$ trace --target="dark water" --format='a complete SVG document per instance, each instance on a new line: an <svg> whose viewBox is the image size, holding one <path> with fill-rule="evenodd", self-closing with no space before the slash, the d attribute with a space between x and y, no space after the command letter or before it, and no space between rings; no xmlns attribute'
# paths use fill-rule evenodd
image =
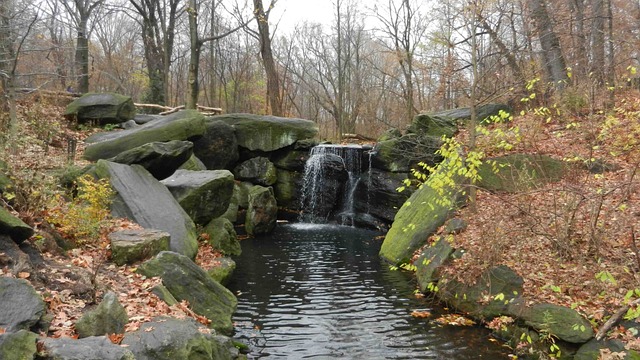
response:
<svg viewBox="0 0 640 360"><path fill-rule="evenodd" d="M442 311L429 301L413 297L414 285L410 277L400 271L392 271L377 258L381 240L373 240L377 233L348 227L294 224L280 226L268 237L242 241L243 255L236 259L238 267L229 288L238 295L238 310L234 319L236 323L236 338L252 346L249 358L267 357L289 359L507 359L508 350L489 340L489 333L480 327L466 327L440 326L432 320ZM435 315L429 319L420 319L410 316L413 310L428 310Z"/></svg>

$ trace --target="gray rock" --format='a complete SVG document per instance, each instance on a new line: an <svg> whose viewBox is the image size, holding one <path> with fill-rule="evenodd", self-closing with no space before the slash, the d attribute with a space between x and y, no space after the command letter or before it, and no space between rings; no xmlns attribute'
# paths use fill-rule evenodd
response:
<svg viewBox="0 0 640 360"><path fill-rule="evenodd" d="M257 157L244 161L234 168L234 173L237 179L243 181L247 181L257 185L268 186L273 185L277 179L277 171L275 165L269 161L269 159L265 157Z"/></svg>
<svg viewBox="0 0 640 360"><path fill-rule="evenodd" d="M476 116L479 123L487 123L488 118L494 115L498 115L501 110L511 114L513 109L509 106L505 104L485 104L477 107L476 110ZM455 109L447 110L431 114L432 116L450 119L456 121L461 121L470 120L471 116L471 108L457 108Z"/></svg>
<svg viewBox="0 0 640 360"><path fill-rule="evenodd" d="M46 312L46 307L42 298L26 280L6 277L0 277L0 328L4 328L8 332L15 332L19 330L29 330L37 324Z"/></svg>
<svg viewBox="0 0 640 360"><path fill-rule="evenodd" d="M166 142L151 142L123 152L108 160L113 162L130 165L135 164L141 165L157 179L161 180L167 178L172 174L193 155L193 144L188 141L174 140Z"/></svg>
<svg viewBox="0 0 640 360"><path fill-rule="evenodd" d="M128 121L121 123L120 123L118 127L125 130L130 129L136 128L140 125L134 120L128 120Z"/></svg>
<svg viewBox="0 0 640 360"><path fill-rule="evenodd" d="M162 115L142 114L136 114L133 120L138 124L142 125L152 121L158 120L163 118L163 116Z"/></svg>
<svg viewBox="0 0 640 360"><path fill-rule="evenodd" d="M239 207L243 209L247 209L249 206L249 193L254 184L247 182L239 182L241 183L235 185L237 185L238 197L238 203Z"/></svg>
<svg viewBox="0 0 640 360"><path fill-rule="evenodd" d="M225 334L231 333L233 329L231 318L237 306L237 300L231 292L210 277L206 272L187 257L173 252L162 252L154 258L144 263L138 268L138 272L148 277L157 276L161 277L164 285L178 301L187 300L194 312L211 320L210 327Z"/></svg>
<svg viewBox="0 0 640 360"><path fill-rule="evenodd" d="M114 344L106 337L101 336L99 337L89 337L81 339L75 339L63 337L59 338L43 338L40 340L43 345L43 352L42 359L55 360L137 360L133 353L124 347Z"/></svg>
<svg viewBox="0 0 640 360"><path fill-rule="evenodd" d="M573 309L553 304L538 304L524 310L520 317L523 318L526 324L539 331L545 331L555 336L559 339L567 342L580 344L585 343L594 337L594 332L589 321Z"/></svg>
<svg viewBox="0 0 640 360"><path fill-rule="evenodd" d="M28 225L18 218L14 216L4 208L0 207L0 235L7 235L11 237L17 244L21 243L30 237L34 234L34 230Z"/></svg>
<svg viewBox="0 0 640 360"><path fill-rule="evenodd" d="M198 249L196 229L195 225L189 216L182 208L164 185L158 181L140 165L124 165L101 160L97 162L96 171L97 175L102 178L109 178L112 186L117 193L111 206L112 214L117 217L127 218L141 225L142 227L167 231L171 236L169 249L194 259Z"/></svg>
<svg viewBox="0 0 640 360"><path fill-rule="evenodd" d="M432 165L437 164L442 158L435 153L441 146L441 138L425 135L407 134L400 137L378 142L374 148L374 155L372 159L372 166L379 169L392 172L401 172L408 173L418 162L422 162Z"/></svg>
<svg viewBox="0 0 640 360"><path fill-rule="evenodd" d="M446 238L441 237L429 247L425 249L418 259L414 262L417 268L416 275L420 291L427 292L430 284L435 283L439 280L439 271L451 257L454 251L450 244Z"/></svg>
<svg viewBox="0 0 640 360"><path fill-rule="evenodd" d="M608 349L612 352L623 352L627 354L624 357L625 360L638 359L640 356L636 351L625 349L624 343L616 339L603 341L599 341L592 339L580 347L573 358L575 360L598 360L602 358L599 350Z"/></svg>
<svg viewBox="0 0 640 360"><path fill-rule="evenodd" d="M393 222L396 214L411 194L411 190L408 189L402 192L398 192L397 188L403 185L402 181L407 178L408 174L404 173L392 173L373 168L366 173L362 175L355 192L354 201L354 206L357 212L369 214L387 223Z"/></svg>
<svg viewBox="0 0 640 360"><path fill-rule="evenodd" d="M522 298L523 288L523 281L521 277L508 267L503 265L499 265L488 270L481 274L473 285L468 285L455 280L441 278L438 284L440 289L436 294L441 300L458 310L468 313L475 317L488 320L501 315L512 315L511 310L513 307L513 303L519 302Z"/></svg>
<svg viewBox="0 0 640 360"><path fill-rule="evenodd" d="M127 264L132 264L138 261L145 260L156 255L160 252L169 250L170 242L170 235L168 232L152 229L127 229L113 232L108 236L111 246L111 258L113 262L119 266Z"/></svg>
<svg viewBox="0 0 640 360"><path fill-rule="evenodd" d="M237 256L241 254L241 247L237 237L237 235L232 223L228 219L221 217L214 219L202 230L209 235L211 245L216 249L220 250L224 254Z"/></svg>
<svg viewBox="0 0 640 360"><path fill-rule="evenodd" d="M272 188L267 188L257 185L250 189L249 196L249 205L245 222L245 229L248 234L253 235L266 234L271 232L275 227L277 219L277 203Z"/></svg>
<svg viewBox="0 0 640 360"><path fill-rule="evenodd" d="M198 171L178 170L170 177L162 181L174 197L195 223L203 225L206 224L214 218L221 216L228 209L234 186L234 178L232 173L227 170L216 170Z"/></svg>
<svg viewBox="0 0 640 360"><path fill-rule="evenodd" d="M194 142L194 153L203 163L208 170L226 169L230 169L239 159L238 143L236 137L234 128L230 125L224 122L208 117L205 121L205 132L203 136Z"/></svg>
<svg viewBox="0 0 640 360"><path fill-rule="evenodd" d="M464 219L456 217L456 218L449 219L445 224L445 229L444 229L447 234L458 234L462 232L466 229L468 225L466 221Z"/></svg>
<svg viewBox="0 0 640 360"><path fill-rule="evenodd" d="M24 330L20 330L17 332L0 334L0 359L12 360L15 359L34 359L37 351L36 343L37 339L37 335L35 333Z"/></svg>
<svg viewBox="0 0 640 360"><path fill-rule="evenodd" d="M173 140L189 140L193 138L201 136L205 131L203 115L195 110L184 110L166 116L159 120L153 121L134 129L112 132L96 134L86 139L87 146L84 153L84 157L89 160L107 159L115 156L124 151L132 149L151 142L165 142Z"/></svg>
<svg viewBox="0 0 640 360"><path fill-rule="evenodd" d="M541 187L545 184L559 180L565 174L566 166L563 161L554 159L548 156L532 154L512 154L497 158L489 159L482 164L477 171L482 179L478 182L478 186L491 191L503 191L515 193Z"/></svg>
<svg viewBox="0 0 640 360"><path fill-rule="evenodd" d="M441 138L442 136L451 137L457 133L458 129L458 125L457 120L452 119L452 118L426 114L420 114L415 116L407 131L413 133L421 135L428 135L437 138Z"/></svg>
<svg viewBox="0 0 640 360"><path fill-rule="evenodd" d="M227 257L223 257L216 259L218 263L213 267L207 270L208 273L213 279L222 284L226 284L232 275L236 267L236 263L231 258Z"/></svg>
<svg viewBox="0 0 640 360"><path fill-rule="evenodd" d="M238 220L239 204L240 190L238 184L234 182L234 186L233 193L231 197L229 202L229 206L225 212L221 217L229 220L230 222L234 223Z"/></svg>
<svg viewBox="0 0 640 360"><path fill-rule="evenodd" d="M122 342L135 356L136 360L176 360L180 359L207 360L224 360L237 358L238 352L228 337L212 335L200 330L200 326L190 319L181 320L164 317L160 317L151 322L142 324L139 330L126 334Z"/></svg>
<svg viewBox="0 0 640 360"><path fill-rule="evenodd" d="M206 170L206 167L203 162L194 155L192 155L189 159L180 166L179 169L185 170L196 171L201 171Z"/></svg>
<svg viewBox="0 0 640 360"><path fill-rule="evenodd" d="M160 284L158 284L152 288L152 293L153 293L170 306L172 306L178 303L178 301L164 285Z"/></svg>
<svg viewBox="0 0 640 360"><path fill-rule="evenodd" d="M11 238L5 235L0 235L0 268L8 267L14 275L24 271L31 272L33 268L33 265L29 256ZM28 244L28 242L24 242L20 245Z"/></svg>
<svg viewBox="0 0 640 360"><path fill-rule="evenodd" d="M87 93L69 104L65 110L64 116L75 116L78 122L82 123L93 120L98 120L100 124L117 124L134 118L135 114L135 107L131 97L113 93Z"/></svg>
<svg viewBox="0 0 640 360"><path fill-rule="evenodd" d="M316 136L318 132L318 127L314 122L307 120L291 118L284 118L272 116L265 116L249 114L227 114L212 117L211 119L222 121L234 127L239 145L249 150L258 150L267 152L277 150L293 144L299 140L310 139Z"/></svg>
<svg viewBox="0 0 640 360"><path fill-rule="evenodd" d="M119 302L116 294L112 292L108 292L104 296L99 305L94 309L87 312L76 322L75 326L80 338L113 334L123 334L125 326L128 321L128 316L126 310Z"/></svg>
<svg viewBox="0 0 640 360"><path fill-rule="evenodd" d="M303 172L306 162L310 155L310 150L287 150L289 151L284 151L277 154L274 157L273 163L278 169L282 169L286 170L291 171Z"/></svg>
<svg viewBox="0 0 640 360"><path fill-rule="evenodd" d="M277 180L273 187L278 206L292 210L300 210L300 200L302 196L302 192L304 183L304 172L292 171L282 169L278 169L277 174Z"/></svg>

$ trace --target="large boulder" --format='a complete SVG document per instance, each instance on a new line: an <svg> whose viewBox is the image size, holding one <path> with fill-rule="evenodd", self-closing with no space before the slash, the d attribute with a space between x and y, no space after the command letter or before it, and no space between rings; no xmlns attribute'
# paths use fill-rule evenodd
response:
<svg viewBox="0 0 640 360"><path fill-rule="evenodd" d="M65 110L64 116L75 116L78 122L82 123L95 120L102 124L117 124L134 118L136 110L131 97L113 93L87 93L69 104Z"/></svg>
<svg viewBox="0 0 640 360"><path fill-rule="evenodd" d="M37 335L35 333L24 330L20 330L17 332L0 334L0 359L5 359L9 360L16 359L34 359L37 351L36 343L37 339Z"/></svg>
<svg viewBox="0 0 640 360"><path fill-rule="evenodd" d="M296 149L294 144L294 149L287 151L282 151L273 156L273 161L274 165L280 170L281 169L292 171L303 172L305 165L307 161L310 156L310 151L307 149Z"/></svg>
<svg viewBox="0 0 640 360"><path fill-rule="evenodd" d="M207 169L203 162L194 155L192 155L189 159L180 166L179 169L186 170L196 171L200 171L207 170Z"/></svg>
<svg viewBox="0 0 640 360"><path fill-rule="evenodd" d="M189 140L203 135L205 130L204 121L204 116L200 113L194 110L183 110L154 121L148 123L136 128L127 130L96 134L86 139L87 146L84 153L84 157L89 160L107 159L115 156L124 151L132 149L150 142L165 142L173 140Z"/></svg>
<svg viewBox="0 0 640 360"><path fill-rule="evenodd" d="M227 219L234 224L238 219L239 207L239 201L240 194L239 185L236 183L234 183L233 193L230 199L229 206L225 212L221 217Z"/></svg>
<svg viewBox="0 0 640 360"><path fill-rule="evenodd" d="M220 120L234 127L239 145L249 150L257 150L268 152L280 149L293 144L299 140L310 139L316 136L318 132L318 127L313 121L293 118L286 118L271 116L265 116L249 114L226 114L212 117L211 120Z"/></svg>
<svg viewBox="0 0 640 360"><path fill-rule="evenodd" d="M275 184L277 177L277 171L275 165L265 157L255 157L241 163L234 168L234 173L237 179L243 181L247 181L257 185L268 186Z"/></svg>
<svg viewBox="0 0 640 360"><path fill-rule="evenodd" d="M524 191L539 187L550 182L558 181L565 173L566 165L563 161L554 159L548 156L543 155L521 154L512 154L484 161L477 171L482 179L478 182L478 186L491 191L498 191L515 192Z"/></svg>
<svg viewBox="0 0 640 360"><path fill-rule="evenodd" d="M135 360L173 360L182 359L205 360L228 360L237 358L239 353L228 337L212 335L194 321L190 319L181 320L167 317L160 317L141 325L140 329L134 332L127 333L122 341L122 345L127 347L135 356Z"/></svg>
<svg viewBox="0 0 640 360"><path fill-rule="evenodd" d="M165 286L177 301L187 300L195 313L207 317L211 322L210 327L227 335L232 332L233 326L231 318L237 306L237 299L230 291L210 277L206 272L187 257L173 252L162 252L154 258L144 263L138 268L138 272L148 277L159 276Z"/></svg>
<svg viewBox="0 0 640 360"><path fill-rule="evenodd" d="M500 111L511 113L513 108L505 104L499 104L491 103L478 106L476 109L476 116L478 123L486 123L489 117L499 115ZM457 122L468 120L471 118L471 108L459 108L433 113L430 116L448 119Z"/></svg>
<svg viewBox="0 0 640 360"><path fill-rule="evenodd" d="M446 177L452 179L452 184L446 184L437 190L429 186L425 185L417 189L398 211L391 227L385 238L380 251L380 257L393 264L408 263L414 252L423 245L426 241L448 218L461 197L461 186L464 180L462 176L456 173L454 168L443 162L437 167L436 172L444 172Z"/></svg>
<svg viewBox="0 0 640 360"><path fill-rule="evenodd" d="M300 206L300 201L302 194L304 183L304 173L302 172L278 169L277 174L277 180L274 186L274 192L278 206L293 210L299 210Z"/></svg>
<svg viewBox="0 0 640 360"><path fill-rule="evenodd" d="M422 162L433 165L441 161L441 157L435 153L440 147L442 142L440 138L426 135L407 134L397 138L393 137L386 140L378 141L373 150L372 166L385 171L394 172L401 172L408 173L418 162Z"/></svg>
<svg viewBox="0 0 640 360"><path fill-rule="evenodd" d="M170 235L168 232L152 229L127 229L113 232L108 235L111 246L111 258L113 262L119 266L127 264L132 264L138 261L145 260L156 255L160 252L170 250Z"/></svg>
<svg viewBox="0 0 640 360"><path fill-rule="evenodd" d="M458 125L457 121L450 118L427 114L420 114L415 116L411 124L407 130L409 132L421 135L428 135L437 138L441 138L442 136L451 137L457 133L458 129Z"/></svg>
<svg viewBox="0 0 640 360"><path fill-rule="evenodd" d="M215 219L214 219L205 226L203 230L205 233L209 235L209 240L211 245L225 255L232 255L237 256L241 254L241 247L237 237L237 235L233 225L228 218L220 217Z"/></svg>
<svg viewBox="0 0 640 360"><path fill-rule="evenodd" d="M112 158L108 161L129 165L136 164L143 166L148 171L157 179L161 180L167 178L173 173L193 155L193 144L188 141L173 140L166 142L151 142L123 152Z"/></svg>
<svg viewBox="0 0 640 360"><path fill-rule="evenodd" d="M194 142L194 153L203 163L208 170L229 169L239 160L238 142L236 138L235 131L233 127L225 122L208 117L205 121L205 132L203 136Z"/></svg>
<svg viewBox="0 0 640 360"><path fill-rule="evenodd" d="M595 360L604 359L601 356L601 351L606 349L612 352L621 353L625 353L624 360L635 360L640 359L640 354L636 351L626 349L624 343L619 340L615 339L599 341L592 339L580 347L573 358L575 360Z"/></svg>
<svg viewBox="0 0 640 360"><path fill-rule="evenodd" d="M35 326L46 312L46 306L42 298L26 280L6 277L0 277L0 328L4 329L8 332L15 332L19 330L28 330Z"/></svg>
<svg viewBox="0 0 640 360"><path fill-rule="evenodd" d="M245 224L245 229L248 234L253 235L265 234L269 233L275 228L277 217L277 203L272 188L268 188L257 185L251 188L249 192L249 204Z"/></svg>
<svg viewBox="0 0 640 360"><path fill-rule="evenodd" d="M92 336L99 336L113 334L123 334L125 326L128 321L128 316L126 311L119 301L115 293L109 292L104 295L99 305L94 309L87 312L76 322L75 327L80 339Z"/></svg>
<svg viewBox="0 0 640 360"><path fill-rule="evenodd" d="M416 271L416 275L420 291L424 292L428 291L431 284L439 282L439 271L446 263L455 251L445 237L441 237L423 251L419 258L415 261Z"/></svg>
<svg viewBox="0 0 640 360"><path fill-rule="evenodd" d="M14 216L8 211L1 207L0 208L0 235L7 235L11 237L17 244L21 243L30 237L34 234L34 230L20 219Z"/></svg>
<svg viewBox="0 0 640 360"><path fill-rule="evenodd" d="M13 274L17 274L20 272L31 272L33 269L33 265L29 255L26 254L21 247L26 247L30 243L25 242L19 245L7 235L0 235L0 268L9 268Z"/></svg>
<svg viewBox="0 0 640 360"><path fill-rule="evenodd" d="M378 170L380 169L372 168L367 172L362 175L355 192L354 201L354 206L357 212L369 214L388 223L393 222L396 213L412 193L407 190L398 193L397 189L403 185L403 180L407 179L407 174L403 173L394 173Z"/></svg>
<svg viewBox="0 0 640 360"><path fill-rule="evenodd" d="M585 343L594 337L594 332L589 321L579 314L576 310L566 307L553 304L537 304L529 308L524 309L519 315L525 322L529 326L539 331L545 331L561 340L572 343Z"/></svg>
<svg viewBox="0 0 640 360"><path fill-rule="evenodd" d="M217 259L217 263L211 268L207 270L208 273L213 279L222 284L226 284L232 275L236 267L236 264L234 260L228 257L222 257Z"/></svg>
<svg viewBox="0 0 640 360"><path fill-rule="evenodd" d="M58 360L135 360L137 359L130 350L124 347L114 344L104 335L99 337L89 337L81 339L74 339L65 337L57 338L46 337L41 339L42 350L39 354L38 359Z"/></svg>
<svg viewBox="0 0 640 360"><path fill-rule="evenodd" d="M477 318L489 320L505 314L511 314L510 309L514 307L513 304L517 303L521 300L523 291L523 279L516 273L508 267L503 265L500 265L489 269L481 274L473 285L469 285L453 279L441 278L438 284L439 291L436 294L441 300L457 310L468 313Z"/></svg>
<svg viewBox="0 0 640 360"><path fill-rule="evenodd" d="M193 220L197 224L205 225L214 218L218 217L225 213L229 206L230 200L233 194L234 184L234 178L232 173L227 170L214 170L200 171L178 170L170 177L162 181L174 197L186 212Z"/></svg>
<svg viewBox="0 0 640 360"><path fill-rule="evenodd" d="M139 165L126 165L100 160L96 167L96 174L100 177L109 179L112 186L117 193L111 206L113 216L127 218L141 225L142 227L167 231L171 236L169 249L194 259L198 248L196 228L194 223L166 187L157 180L147 171Z"/></svg>

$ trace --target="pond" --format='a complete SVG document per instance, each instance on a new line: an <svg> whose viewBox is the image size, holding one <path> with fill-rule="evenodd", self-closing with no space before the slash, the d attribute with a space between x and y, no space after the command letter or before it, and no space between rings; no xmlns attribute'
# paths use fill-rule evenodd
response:
<svg viewBox="0 0 640 360"><path fill-rule="evenodd" d="M415 284L410 275L392 270L377 257L382 241L376 232L336 225L287 224L278 226L272 235L241 241L243 254L236 259L237 269L227 287L238 296L238 309L234 317L236 331L235 338L251 346L248 358L324 359L508 359L509 350L492 341L488 331L480 327L465 327L443 326L433 320L445 311L431 301L414 296ZM417 318L410 315L413 310L432 312L430 318Z"/></svg>

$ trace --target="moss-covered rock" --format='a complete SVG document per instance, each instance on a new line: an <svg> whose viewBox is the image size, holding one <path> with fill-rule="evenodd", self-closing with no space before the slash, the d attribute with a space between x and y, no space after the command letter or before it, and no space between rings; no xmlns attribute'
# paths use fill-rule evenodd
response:
<svg viewBox="0 0 640 360"><path fill-rule="evenodd" d="M411 124L408 129L409 132L421 135L428 135L437 138L441 138L442 136L451 137L457 133L458 129L457 121L447 117L425 114L420 114L415 116Z"/></svg>
<svg viewBox="0 0 640 360"><path fill-rule="evenodd" d="M491 116L498 115L502 111L509 113L511 113L513 109L509 106L505 104L499 104L491 103L478 106L476 109L476 115L478 123L486 123L488 118ZM471 108L459 108L432 113L431 115L436 117L445 118L458 122L463 121L470 120L471 116Z"/></svg>
<svg viewBox="0 0 640 360"><path fill-rule="evenodd" d="M304 182L304 175L302 172L285 170L283 169L278 169L277 176L277 180L274 186L274 192L278 205L278 206L294 210L298 210L300 207L300 199L302 196L302 190Z"/></svg>
<svg viewBox="0 0 640 360"><path fill-rule="evenodd" d="M585 343L594 337L594 332L588 320L586 319L575 310L566 307L553 304L536 304L530 308L526 308L520 315L524 320L527 325L539 331L547 332L555 336L561 340L572 343Z"/></svg>
<svg viewBox="0 0 640 360"><path fill-rule="evenodd" d="M313 121L300 119L248 114L227 114L212 117L211 121L220 120L234 127L239 145L249 150L258 150L267 152L277 150L293 144L299 140L310 139L316 136L318 132L318 127Z"/></svg>
<svg viewBox="0 0 640 360"><path fill-rule="evenodd" d="M400 137L378 142L373 151L372 165L376 168L387 171L408 173L412 167L420 161L433 165L440 161L442 158L435 153L441 147L441 139L427 135L407 134Z"/></svg>
<svg viewBox="0 0 640 360"><path fill-rule="evenodd" d="M14 359L34 359L37 351L36 343L37 339L37 335L35 333L24 330L13 333L8 333L0 334L0 359L5 359L9 360Z"/></svg>
<svg viewBox="0 0 640 360"><path fill-rule="evenodd" d="M232 275L236 267L236 263L231 258L227 257L217 258L217 264L213 267L207 270L208 274L215 280L222 284L226 284Z"/></svg>
<svg viewBox="0 0 640 360"><path fill-rule="evenodd" d="M524 191L539 187L550 182L557 181L563 176L566 166L564 162L544 155L518 154L514 154L488 160L483 163L478 170L481 180L478 182L478 186L491 191L500 191L513 192Z"/></svg>
<svg viewBox="0 0 640 360"><path fill-rule="evenodd" d="M138 272L148 277L157 276L161 277L164 285L178 301L187 300L192 310L196 313L204 316L211 320L210 327L225 334L230 334L234 328L231 319L237 305L237 299L230 291L210 277L206 272L187 257L173 252L162 252L154 258L144 263L138 268Z"/></svg>
<svg viewBox="0 0 640 360"><path fill-rule="evenodd" d="M8 211L1 207L0 208L0 234L4 234L10 236L17 244L21 243L30 237L34 234L34 230L28 225L18 218L14 216Z"/></svg>
<svg viewBox="0 0 640 360"><path fill-rule="evenodd" d="M173 140L166 142L151 142L123 152L108 160L118 163L131 165L132 164L137 164L142 166L156 178L160 180L167 178L172 174L193 155L193 144L188 141Z"/></svg>
<svg viewBox="0 0 640 360"><path fill-rule="evenodd" d="M621 353L625 353L624 358L626 360L636 360L640 359L640 354L633 350L627 350L621 341L615 339L603 341L599 341L592 339L580 347L574 357L574 360L597 360L601 359L601 350L607 349L612 352Z"/></svg>
<svg viewBox="0 0 640 360"><path fill-rule="evenodd" d="M139 360L128 349L113 343L105 336L95 336L79 339L74 339L67 337L54 338L48 337L42 338L39 342L43 351L38 353L38 359L65 360L87 359L114 360Z"/></svg>
<svg viewBox="0 0 640 360"><path fill-rule="evenodd" d="M128 320L127 312L119 302L116 294L108 291L105 295L99 305L94 309L85 313L75 324L76 331L78 332L79 338L83 338L91 336L99 336L111 334L120 334L124 333L124 328Z"/></svg>
<svg viewBox="0 0 640 360"><path fill-rule="evenodd" d="M84 141L89 145L85 148L84 157L89 160L107 159L115 156L124 151L132 149L151 142L165 142L173 140L188 140L195 137L201 136L205 131L204 120L204 116L200 113L194 110L183 110L145 124L136 128L121 131L95 134Z"/></svg>
<svg viewBox="0 0 640 360"><path fill-rule="evenodd" d="M234 177L232 173L227 170L216 170L198 171L178 170L171 176L161 182L168 188L171 193L186 212L193 220L197 224L205 225L211 220L220 216L228 209L234 186Z"/></svg>
<svg viewBox="0 0 640 360"><path fill-rule="evenodd" d="M111 233L108 237L111 245L111 258L113 262L119 266L127 264L132 264L138 261L145 260L156 255L160 252L170 250L170 235L168 232L151 229L127 229Z"/></svg>
<svg viewBox="0 0 640 360"><path fill-rule="evenodd" d="M209 235L209 241L214 248L219 250L226 255L234 255L236 256L241 254L241 247L237 237L237 235L232 223L227 219L223 217L214 219L205 226L203 230L205 233Z"/></svg>
<svg viewBox="0 0 640 360"><path fill-rule="evenodd" d="M208 170L231 169L235 163L239 160L239 154L238 143L234 128L230 125L213 117L207 117L205 120L205 132L203 136L194 141L194 153L203 163Z"/></svg>
<svg viewBox="0 0 640 360"><path fill-rule="evenodd" d="M189 157L189 159L180 166L179 169L185 170L196 171L201 171L206 170L206 167L203 162L194 155L193 155Z"/></svg>
<svg viewBox="0 0 640 360"><path fill-rule="evenodd" d="M66 107L64 116L75 116L78 122L81 123L96 119L101 124L106 124L110 123L117 124L134 118L136 110L131 97L113 93L88 93L73 101Z"/></svg>
<svg viewBox="0 0 640 360"><path fill-rule="evenodd" d="M251 188L249 192L249 205L245 222L245 229L248 234L253 235L265 234L269 233L275 228L277 219L277 203L272 188L268 188L257 185Z"/></svg>
<svg viewBox="0 0 640 360"><path fill-rule="evenodd" d="M257 185L268 186L275 184L277 177L277 171L275 165L265 157L255 157L241 163L234 168L234 173L237 179L243 181L247 181Z"/></svg>
<svg viewBox="0 0 640 360"><path fill-rule="evenodd" d="M46 306L42 298L36 291L30 283L23 279L18 279L6 277L0 277L0 328L4 329L8 332L15 332L19 330L29 330L38 323L46 312Z"/></svg>
<svg viewBox="0 0 640 360"><path fill-rule="evenodd" d="M416 268L416 274L420 291L425 292L429 290L429 285L438 281L438 272L441 268L450 258L454 251L449 242L446 238L440 238L429 247L425 249L415 263Z"/></svg>

